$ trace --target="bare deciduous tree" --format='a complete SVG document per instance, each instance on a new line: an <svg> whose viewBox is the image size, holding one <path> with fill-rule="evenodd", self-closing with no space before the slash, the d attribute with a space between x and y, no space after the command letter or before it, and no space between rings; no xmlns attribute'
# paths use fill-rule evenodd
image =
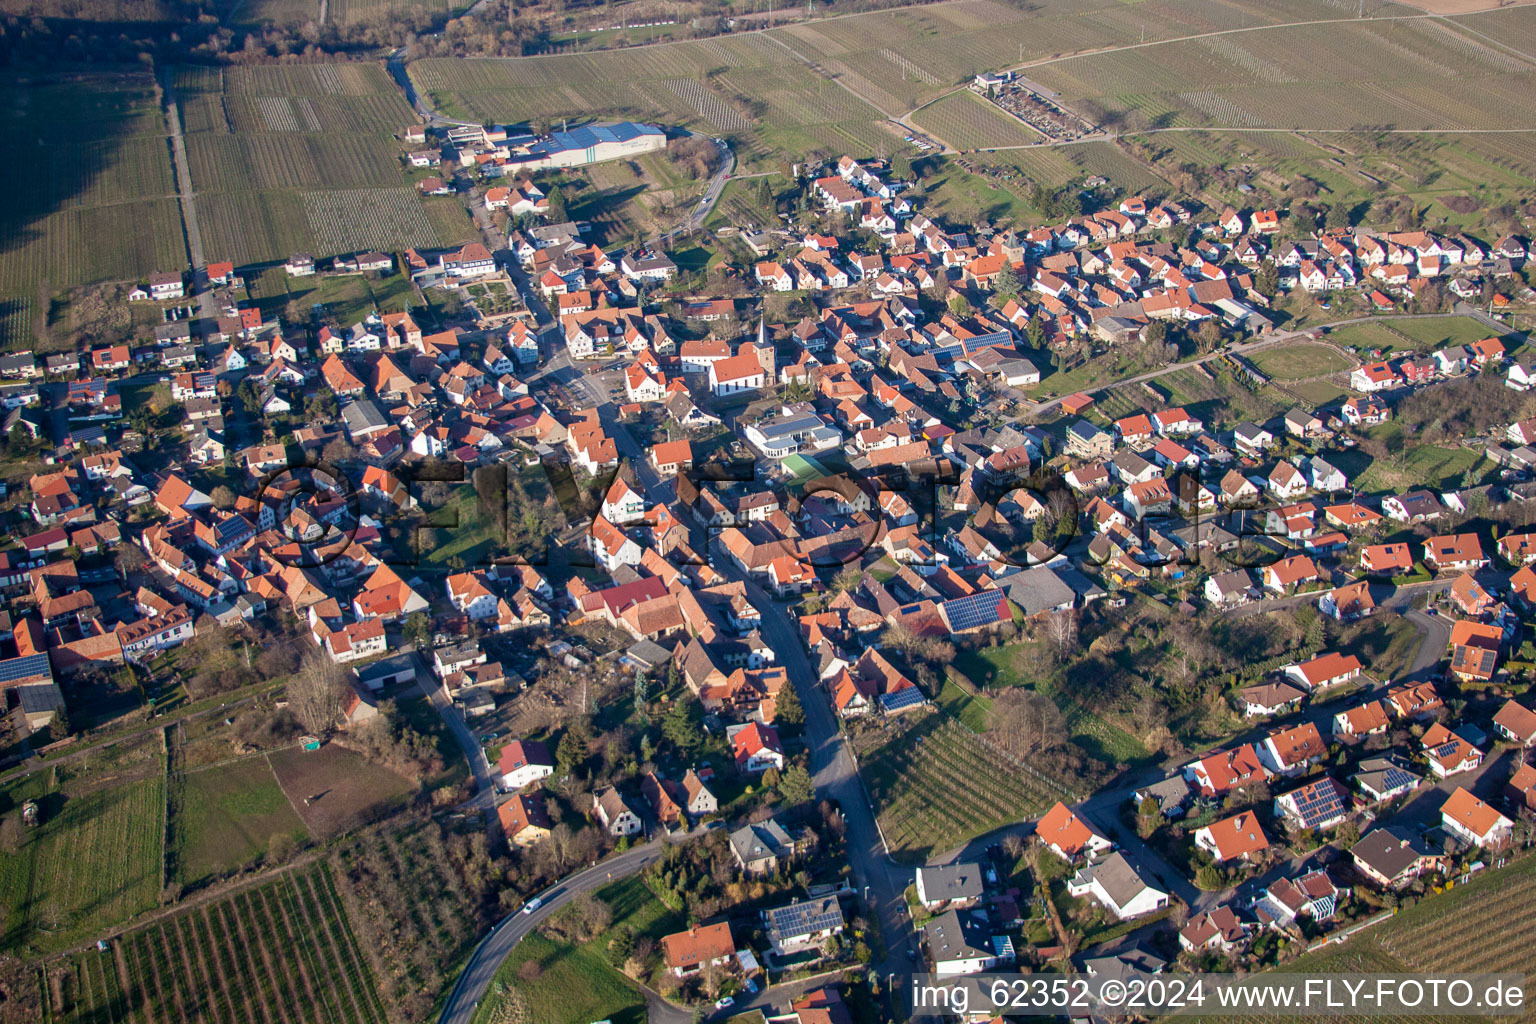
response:
<svg viewBox="0 0 1536 1024"><path fill-rule="evenodd" d="M334 725L343 708L343 700L348 688L343 670L333 662L320 649L316 648L307 651L298 669L290 679L286 690L291 710L303 725L312 733L322 733Z"/></svg>
<svg viewBox="0 0 1536 1024"><path fill-rule="evenodd" d="M1060 610L1051 613L1046 617L1045 624L1047 638L1059 657L1064 657L1077 649L1078 639L1078 618L1073 610Z"/></svg>

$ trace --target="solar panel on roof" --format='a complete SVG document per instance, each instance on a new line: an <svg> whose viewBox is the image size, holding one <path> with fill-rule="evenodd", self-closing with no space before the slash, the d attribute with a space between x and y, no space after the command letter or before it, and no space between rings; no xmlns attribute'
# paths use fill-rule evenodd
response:
<svg viewBox="0 0 1536 1024"><path fill-rule="evenodd" d="M787 907L779 908L771 912L773 926L781 935L800 935L841 927L844 922L837 899L822 899L793 904Z"/></svg>
<svg viewBox="0 0 1536 1024"><path fill-rule="evenodd" d="M1305 824L1326 820L1343 812L1344 808L1341 795L1336 787L1325 782L1307 787L1296 792L1294 800L1298 815Z"/></svg>
<svg viewBox="0 0 1536 1024"><path fill-rule="evenodd" d="M883 708L888 711L899 710L919 705L925 700L922 693L916 686L882 694L879 698Z"/></svg>
<svg viewBox="0 0 1536 1024"><path fill-rule="evenodd" d="M24 679L41 676L46 676L51 679L51 671L47 654L34 654L0 661L0 684L9 683Z"/></svg>
<svg viewBox="0 0 1536 1024"><path fill-rule="evenodd" d="M1000 607L1003 600L1002 595L994 591L982 591L975 594L947 601L943 603L944 614L952 630L958 632L998 622L1001 617Z"/></svg>

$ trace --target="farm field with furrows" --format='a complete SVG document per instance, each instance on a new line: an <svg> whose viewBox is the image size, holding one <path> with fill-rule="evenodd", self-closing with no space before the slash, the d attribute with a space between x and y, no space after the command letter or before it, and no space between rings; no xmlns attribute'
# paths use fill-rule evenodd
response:
<svg viewBox="0 0 1536 1024"><path fill-rule="evenodd" d="M462 11L469 6L469 2L456 2L452 0L330 0L327 10L329 21L339 24L347 24L364 20L377 20L385 16L410 14L418 12L437 14Z"/></svg>
<svg viewBox="0 0 1536 1024"><path fill-rule="evenodd" d="M99 929L155 907L161 890L164 831L164 781L160 775L82 793L49 787L40 775L23 781L9 792L13 804L32 797L39 803L44 823L35 829L24 829L17 814L7 815L4 854L0 858L0 906L5 912L0 948L11 952L58 949L86 938L86 929Z"/></svg>
<svg viewBox="0 0 1536 1024"><path fill-rule="evenodd" d="M0 338L15 339L43 281L52 291L102 280L132 277L151 269L175 270L187 263L166 139L167 130L152 77L145 72L93 73L5 77L7 101L0 109L0 129L9 141L6 208L0 216Z"/></svg>
<svg viewBox="0 0 1536 1024"><path fill-rule="evenodd" d="M259 1021L288 1024L368 1024L385 1020L372 975L359 949L327 868L322 864L285 872L268 882L183 911L114 938L105 953L92 949L48 963L44 969L44 997L50 1020L63 1022L112 1021L121 1024L242 1024Z"/></svg>
<svg viewBox="0 0 1536 1024"><path fill-rule="evenodd" d="M865 14L789 26L771 32L801 55L849 78L847 83L888 113L900 113L981 72L1081 51L1294 21L1352 18L1355 10L1318 0L1296 3L1223 3L1198 0L1128 5L1119 3L1070 4L1059 2L1032 5L1028 10L987 0ZM1383 11L1418 13L1388 5ZM865 83L875 91L862 92Z"/></svg>
<svg viewBox="0 0 1536 1024"><path fill-rule="evenodd" d="M1344 24L1279 27L1140 47L1132 50L1066 59L1032 68L1029 73L1101 124L1125 129L1203 125L1237 128L1366 129L1374 127L1413 129L1536 129L1528 97L1536 78L1536 62L1510 54L1438 21L1389 19Z"/></svg>
<svg viewBox="0 0 1536 1024"><path fill-rule="evenodd" d="M1536 862L1527 857L1504 869L1491 871L1420 902L1350 938L1346 943L1312 951L1278 969L1286 974L1462 972L1527 972L1526 1001L1536 994L1536 982L1528 973L1531 943L1536 936L1536 920L1529 911L1536 902ZM1255 1016L1250 1019L1268 1024L1284 1019L1278 1016ZM1216 1019L1191 1014L1180 1018L1198 1022ZM1398 1015L1379 1019L1405 1022L1414 1018ZM1443 1020L1466 1021L1491 1018L1439 1017Z"/></svg>
<svg viewBox="0 0 1536 1024"><path fill-rule="evenodd" d="M1004 145L1022 145L1041 140L1039 135L1021 121L967 90L943 98L915 114L911 120L953 146L965 150Z"/></svg>
<svg viewBox="0 0 1536 1024"><path fill-rule="evenodd" d="M359 941L379 983L379 993L395 1018L419 1019L437 998L453 967L476 942L481 919L476 905L451 867L452 856L435 826L415 830L363 832L335 851L330 861L339 896L357 926Z"/></svg>
<svg viewBox="0 0 1536 1024"><path fill-rule="evenodd" d="M242 263L274 261L300 250L322 256L367 249L395 250L457 243L465 239L467 225L426 210L427 201L410 188L399 159L399 142L391 136L415 117L380 64L226 68L222 72L185 69L177 73L178 100L193 114L184 122L200 225L210 253Z"/></svg>
<svg viewBox="0 0 1536 1024"><path fill-rule="evenodd" d="M1065 792L1064 787L1031 775L1011 763L972 732L949 717L935 713L915 723L908 732L860 753L861 769L893 857L917 860L949 849L1006 823L1041 813Z"/></svg>
<svg viewBox="0 0 1536 1024"><path fill-rule="evenodd" d="M1514 50L1525 56L1536 57L1536 13L1527 7L1521 6L1461 16L1451 20L1478 34L1476 38L1483 43Z"/></svg>

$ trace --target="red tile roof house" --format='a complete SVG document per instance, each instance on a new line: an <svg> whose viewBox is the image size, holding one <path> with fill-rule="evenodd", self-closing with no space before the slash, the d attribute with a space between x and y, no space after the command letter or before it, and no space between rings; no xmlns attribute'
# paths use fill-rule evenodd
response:
<svg viewBox="0 0 1536 1024"><path fill-rule="evenodd" d="M1150 418L1145 414L1137 414L1114 421L1114 432L1123 444L1140 445L1149 444L1153 436L1153 428Z"/></svg>
<svg viewBox="0 0 1536 1024"><path fill-rule="evenodd" d="M1432 683L1409 683L1388 690L1387 700L1396 715L1419 719L1432 718L1444 705Z"/></svg>
<svg viewBox="0 0 1536 1024"><path fill-rule="evenodd" d="M1363 570L1372 574L1388 576L1399 575L1411 571L1413 567L1412 551L1409 544L1400 542L1378 545L1369 545L1362 549L1361 564Z"/></svg>
<svg viewBox="0 0 1536 1024"><path fill-rule="evenodd" d="M1342 622L1347 622L1370 616L1374 611L1376 606L1367 582L1362 580L1336 589L1322 595L1319 599L1319 608L1322 613Z"/></svg>
<svg viewBox="0 0 1536 1024"><path fill-rule="evenodd" d="M1187 780L1197 785L1203 794L1209 796L1221 796L1233 789L1265 781L1270 777L1253 744L1245 744L1231 750L1216 752L1186 767L1185 774Z"/></svg>
<svg viewBox="0 0 1536 1024"><path fill-rule="evenodd" d="M1528 764L1521 764L1507 782L1503 792L1510 808L1518 813L1536 812L1536 765Z"/></svg>
<svg viewBox="0 0 1536 1024"><path fill-rule="evenodd" d="M1243 811L1231 817L1199 829L1195 833L1196 848L1209 852L1217 863L1225 863L1232 860L1248 860L1268 847L1268 841L1253 811Z"/></svg>
<svg viewBox="0 0 1536 1024"><path fill-rule="evenodd" d="M1319 577L1319 572L1315 563L1309 556L1297 554L1263 567L1261 574L1264 588L1279 593L1306 582L1316 581Z"/></svg>
<svg viewBox="0 0 1536 1024"><path fill-rule="evenodd" d="M1427 761L1434 775L1442 779L1477 769L1483 762L1483 752L1463 738L1454 733L1442 723L1436 722L1427 729L1421 738Z"/></svg>
<svg viewBox="0 0 1536 1024"><path fill-rule="evenodd" d="M1442 828L1449 833L1477 847L1499 848L1507 845L1512 836L1513 822L1464 788L1458 787L1445 802L1441 810Z"/></svg>
<svg viewBox="0 0 1536 1024"><path fill-rule="evenodd" d="M1486 567L1489 563L1482 551L1479 535L1473 533L1435 536L1426 540L1424 560L1435 572L1453 571L1469 572Z"/></svg>
<svg viewBox="0 0 1536 1024"><path fill-rule="evenodd" d="M1296 774L1321 761L1327 755L1327 748L1315 723L1307 722L1296 726L1271 733L1258 749L1260 758L1270 771L1277 774Z"/></svg>
<svg viewBox="0 0 1536 1024"><path fill-rule="evenodd" d="M1479 618L1491 611L1498 603L1492 595L1476 581L1470 573L1462 573L1452 584L1449 591L1449 596L1453 604L1464 614L1471 617Z"/></svg>
<svg viewBox="0 0 1536 1024"><path fill-rule="evenodd" d="M685 977L709 965L726 965L735 954L735 946L728 921L710 925L694 926L686 931L664 936L662 942L669 970L678 978Z"/></svg>
<svg viewBox="0 0 1536 1024"><path fill-rule="evenodd" d="M1091 856L1112 850L1114 843L1093 831L1085 821L1062 803L1058 801L1042 818L1036 828L1036 834L1043 845L1064 860L1071 863L1081 855Z"/></svg>
<svg viewBox="0 0 1536 1024"><path fill-rule="evenodd" d="M1371 701L1364 704L1336 713L1332 721L1332 733L1336 736L1357 737L1385 732L1390 726L1390 718L1386 706L1380 701Z"/></svg>
<svg viewBox="0 0 1536 1024"><path fill-rule="evenodd" d="M555 763L545 743L537 740L513 740L502 748L497 764L500 777L499 784L503 790L518 790L553 774Z"/></svg>
<svg viewBox="0 0 1536 1024"><path fill-rule="evenodd" d="M1230 952L1245 944L1249 936L1249 928L1241 922L1230 906L1223 905L1211 911L1192 917L1178 935L1181 949L1196 952L1211 950Z"/></svg>
<svg viewBox="0 0 1536 1024"><path fill-rule="evenodd" d="M1505 738L1524 747L1528 747L1536 743L1536 713L1510 698L1493 717L1493 725L1496 731Z"/></svg>
<svg viewBox="0 0 1536 1024"><path fill-rule="evenodd" d="M771 767L781 769L784 765L784 754L776 730L756 722L751 722L730 732L732 752L739 770L755 773L764 771Z"/></svg>
<svg viewBox="0 0 1536 1024"><path fill-rule="evenodd" d="M1287 676L1304 686L1311 692L1342 684L1358 677L1362 670L1362 665L1355 656L1330 652L1301 663L1287 667L1285 671Z"/></svg>
<svg viewBox="0 0 1536 1024"><path fill-rule="evenodd" d="M1502 635L1499 627L1466 620L1455 622L1450 636L1451 656L1450 675L1464 681L1487 681L1493 678Z"/></svg>

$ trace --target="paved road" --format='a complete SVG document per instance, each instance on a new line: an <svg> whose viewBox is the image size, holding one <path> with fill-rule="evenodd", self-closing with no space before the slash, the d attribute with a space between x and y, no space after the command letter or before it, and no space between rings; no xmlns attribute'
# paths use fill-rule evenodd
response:
<svg viewBox="0 0 1536 1024"><path fill-rule="evenodd" d="M435 111L418 93L407 72L405 50L401 48L391 53L387 60L387 69L405 95L406 100L429 126L474 126L476 122L464 121L447 118Z"/></svg>
<svg viewBox="0 0 1536 1024"><path fill-rule="evenodd" d="M1117 845L1191 908L1191 914L1215 908L1232 897L1235 890L1204 891L1147 845L1125 821L1122 812L1136 790L1167 777L1172 772L1211 751L1198 751L1140 769L1073 806L1074 810ZM1437 595L1449 589L1449 577L1395 588L1384 587L1377 596L1378 608L1402 613L1421 635L1419 647L1396 682L1437 679L1449 643L1450 619L1408 607L1420 595ZM1310 703L1293 715L1259 721L1248 734L1230 738L1210 749L1220 749L1255 739L1276 726L1314 722L1325 735L1329 735L1331 717L1344 707L1385 695L1386 680L1377 680L1372 687L1357 691L1345 700ZM1026 820L995 830L933 859L942 863L982 858L987 847L1013 834L1026 838L1035 831L1037 820ZM1259 601L1233 610L1230 615L1248 615L1281 610L1316 601L1320 592ZM1495 571L1479 574L1480 581L1491 588L1502 588L1509 574ZM1470 786L1484 775L1486 768L1474 775L1456 777ZM1453 779L1433 805L1435 809L1457 782ZM1266 875L1266 884L1282 870L1278 867ZM1299 864L1312 854L1294 860Z"/></svg>
<svg viewBox="0 0 1536 1024"><path fill-rule="evenodd" d="M848 856L854 884L861 894L869 887L869 914L878 922L888 957L870 968L880 975L908 973L913 965L904 954L913 936L905 916L904 889L912 881L912 870L895 865L889 858L849 745L839 731L836 717L825 690L815 684L817 677L787 609L719 552L713 563L726 577L744 583L748 599L763 620L759 630L794 685L806 715L805 738L811 757L811 774L818 798L833 799L845 815ZM630 461L644 490L655 500L667 497L670 484L660 478L625 425L617 420L612 404L590 392L603 390L581 378L570 383L600 402L599 415L622 456ZM577 372L569 369L562 376L571 377Z"/></svg>
<svg viewBox="0 0 1536 1024"><path fill-rule="evenodd" d="M207 279L205 253L195 206L194 192L183 132L181 112L169 69L161 69L160 76L167 121L171 131L171 145L179 202L193 277L193 292L198 298L200 317L211 320L217 317L217 308Z"/></svg>
<svg viewBox="0 0 1536 1024"><path fill-rule="evenodd" d="M611 857L561 880L543 893L541 906L531 913L513 912L498 922L477 947L455 983L439 1017L439 1024L468 1024L501 964L521 939L537 928L544 920L564 906L577 894L601 888L613 880L625 878L638 873L661 858L668 839L658 838ZM693 1014L651 997L648 1020L653 1024L689 1024ZM689 838L702 835L704 830L696 830Z"/></svg>
<svg viewBox="0 0 1536 1024"><path fill-rule="evenodd" d="M706 220L719 199L725 186L733 175L735 164L734 153L723 139L713 137L712 142L716 148L719 165L709 182L703 195L692 209L683 223L665 233L658 242L665 247L670 247L678 235L687 236L703 229ZM690 136L701 137L691 132L684 132Z"/></svg>
<svg viewBox="0 0 1536 1024"><path fill-rule="evenodd" d="M465 721L459 709L453 705L446 692L430 671L418 675L418 686L430 703L447 725L465 754L476 789L476 795L469 804L494 811L495 803L495 792L489 763L482 746ZM487 817L494 821L494 813Z"/></svg>

